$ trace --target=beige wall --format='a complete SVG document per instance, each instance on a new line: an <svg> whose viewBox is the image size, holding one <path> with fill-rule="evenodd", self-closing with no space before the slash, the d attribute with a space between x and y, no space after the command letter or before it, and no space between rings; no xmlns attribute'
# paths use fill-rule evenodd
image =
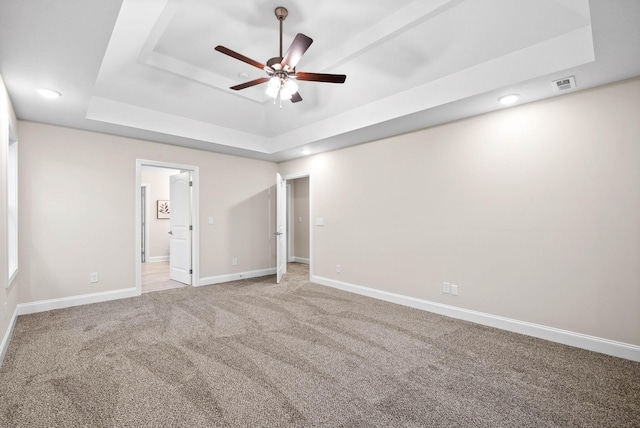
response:
<svg viewBox="0 0 640 428"><path fill-rule="evenodd" d="M313 226L314 275L331 279L640 346L640 78L500 111L417 132L280 164L279 172L286 175L310 170L313 217L324 217L325 226ZM458 284L460 296L442 294L442 281ZM342 266L342 273L336 273L336 263Z"/></svg>
<svg viewBox="0 0 640 428"><path fill-rule="evenodd" d="M632 80L505 110L401 136L280 164L275 164L113 136L28 122L18 122L20 191L20 272L13 286L1 293L11 315L17 301L28 302L133 287L135 278L135 162L137 158L200 166L200 214L201 278L274 267L274 178L276 170L288 175L310 170L314 217L324 217L325 226L313 226L314 275L640 346L640 120L640 78ZM0 152L0 216L5 222L4 146ZM0 133L4 133L8 119L6 93L0 89ZM441 293L442 281L457 283L461 293L456 297ZM0 271L6 279L6 255L4 245L0 250ZM100 272L100 283L89 284L89 272ZM0 315L1 332L6 332L8 320ZM238 266L231 266L232 257L238 257ZM342 272L337 275L334 265L341 264ZM207 217L212 216L215 224L207 225ZM0 234L6 242L4 227Z"/></svg>
<svg viewBox="0 0 640 428"><path fill-rule="evenodd" d="M147 261L159 258L168 258L170 242L168 233L170 230L169 219L157 219L157 200L169 200L170 196L170 176L180 173L180 170L166 168L152 167L143 167L141 173L141 184L147 184L148 195L147 193L149 211L148 216L149 222L148 226L149 232L149 247L147 250Z"/></svg>
<svg viewBox="0 0 640 428"><path fill-rule="evenodd" d="M18 125L20 138L20 261L23 286L20 290L19 302L30 302L133 287L135 283L135 199L139 196L135 184L136 159L142 159L198 166L200 170L200 278L275 267L275 243L273 239L274 209L274 187L277 164L102 134L29 122L20 121ZM89 282L90 272L98 272L101 280L94 285ZM231 266L232 257L238 257L238 266ZM207 223L208 216L215 218L213 226Z"/></svg>
<svg viewBox="0 0 640 428"><path fill-rule="evenodd" d="M309 259L309 177L299 178L291 181L293 188L293 227L294 231L293 240L293 257L301 259Z"/></svg>
<svg viewBox="0 0 640 428"><path fill-rule="evenodd" d="M1 76L0 77L0 226L0 259L0 341L2 341L8 331L9 325L17 304L17 300L18 290L22 281L22 276L21 274L22 266L18 265L18 273L8 288L7 246L7 206L6 202L7 198L6 162L7 158L7 149L9 138L9 127L17 131L17 126L14 112ZM18 228L23 227L19 222ZM19 210L21 209L19 200Z"/></svg>

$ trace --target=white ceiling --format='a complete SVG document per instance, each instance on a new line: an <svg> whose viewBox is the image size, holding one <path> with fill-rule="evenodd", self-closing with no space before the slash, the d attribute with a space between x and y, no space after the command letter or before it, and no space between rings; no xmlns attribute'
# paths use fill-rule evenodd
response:
<svg viewBox="0 0 640 428"><path fill-rule="evenodd" d="M554 96L550 81L573 75L579 90L640 75L640 0L378 0L324 1L260 0L237 2L202 0L0 0L0 69L18 118L275 161L300 157L302 147L318 152L360 143L502 108L496 101L501 94L521 93L520 104ZM278 22L273 12L276 6L285 6L290 12L284 23L284 50L300 31L315 40L296 68L302 71L347 74L344 85L312 82L299 82L303 102L275 104L264 93L265 85L234 92L229 86L264 76L264 72L213 50L218 43L260 62L279 55ZM41 99L34 90L40 86L57 90L64 95L56 100Z"/></svg>

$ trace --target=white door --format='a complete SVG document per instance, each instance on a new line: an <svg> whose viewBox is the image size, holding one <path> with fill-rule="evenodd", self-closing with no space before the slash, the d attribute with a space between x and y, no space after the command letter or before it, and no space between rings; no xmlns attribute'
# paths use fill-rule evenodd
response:
<svg viewBox="0 0 640 428"><path fill-rule="evenodd" d="M190 172L184 172L176 175L170 176L170 265L170 279L186 284L191 284L191 201Z"/></svg>
<svg viewBox="0 0 640 428"><path fill-rule="evenodd" d="M286 272L286 259L287 261L286 246L287 239L286 236L286 182L278 172L277 174L277 182L276 197L277 201L276 205L276 230L277 262L277 284L281 282L282 277Z"/></svg>

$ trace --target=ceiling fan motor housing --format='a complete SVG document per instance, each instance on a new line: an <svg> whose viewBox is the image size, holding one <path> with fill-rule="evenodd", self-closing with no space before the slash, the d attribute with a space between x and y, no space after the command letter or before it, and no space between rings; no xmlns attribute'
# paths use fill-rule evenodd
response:
<svg viewBox="0 0 640 428"><path fill-rule="evenodd" d="M276 57L269 59L267 62L267 66L275 70L281 69L281 63L283 59L282 57Z"/></svg>

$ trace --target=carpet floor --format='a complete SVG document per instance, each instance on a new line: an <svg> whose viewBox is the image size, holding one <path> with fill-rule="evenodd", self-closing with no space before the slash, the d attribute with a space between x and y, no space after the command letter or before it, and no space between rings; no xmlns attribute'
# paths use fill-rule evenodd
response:
<svg viewBox="0 0 640 428"><path fill-rule="evenodd" d="M633 362L387 303L310 283L304 266L293 264L283 283L275 286L273 276L197 288L190 287L145 294L132 298L19 317L0 375L0 426L5 427L126 427L321 427L640 427L640 363Z"/></svg>

